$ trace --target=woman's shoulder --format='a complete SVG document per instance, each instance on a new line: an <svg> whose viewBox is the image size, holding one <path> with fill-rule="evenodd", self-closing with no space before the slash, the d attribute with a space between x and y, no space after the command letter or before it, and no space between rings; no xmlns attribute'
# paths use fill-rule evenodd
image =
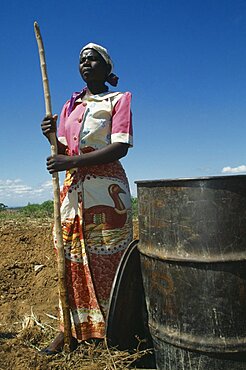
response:
<svg viewBox="0 0 246 370"><path fill-rule="evenodd" d="M132 93L128 91L127 91L123 93L123 96L128 99L131 99L132 97Z"/></svg>
<svg viewBox="0 0 246 370"><path fill-rule="evenodd" d="M113 103L117 103L119 101L131 101L132 96L131 92L127 91L125 92L120 92L114 93L116 94L112 96L112 99Z"/></svg>
<svg viewBox="0 0 246 370"><path fill-rule="evenodd" d="M86 91L86 89L81 90L83 91L77 92L73 92L70 98L70 99L67 100L63 106L63 111L69 116L74 108L76 104L82 101L81 98L85 95Z"/></svg>
<svg viewBox="0 0 246 370"><path fill-rule="evenodd" d="M131 97L132 93L129 91L122 92L120 91L116 91L118 92L113 92L111 93L120 94L121 96L125 95L123 96L129 96L130 95Z"/></svg>

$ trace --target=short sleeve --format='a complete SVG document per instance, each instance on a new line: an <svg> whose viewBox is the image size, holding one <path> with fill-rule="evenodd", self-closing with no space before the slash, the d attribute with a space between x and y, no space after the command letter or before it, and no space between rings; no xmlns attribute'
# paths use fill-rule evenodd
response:
<svg viewBox="0 0 246 370"><path fill-rule="evenodd" d="M129 146L133 146L133 135L132 122L131 101L131 97L132 97L130 92L125 92L122 96L117 102L114 107L112 114L112 124L111 139L111 143L119 142L129 144Z"/></svg>
<svg viewBox="0 0 246 370"><path fill-rule="evenodd" d="M67 116L67 112L69 101L67 101L63 107L60 116L58 132L58 140L63 144L67 146L68 145L67 143L65 127L65 123Z"/></svg>

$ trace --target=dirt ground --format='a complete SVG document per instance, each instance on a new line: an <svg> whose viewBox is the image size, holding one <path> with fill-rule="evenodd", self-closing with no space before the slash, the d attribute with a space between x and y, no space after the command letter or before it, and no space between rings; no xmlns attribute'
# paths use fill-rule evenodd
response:
<svg viewBox="0 0 246 370"><path fill-rule="evenodd" d="M76 355L69 355L65 360L64 355L54 360L40 355L38 350L47 344L50 339L55 336L58 325L56 318L58 301L56 263L53 248L51 233L51 221L39 221L27 220L25 221L0 221L0 248L1 252L0 269L0 293L1 297L0 324L0 370L20 370L35 369L39 370L50 369L103 369L94 362L82 367L75 361ZM138 234L137 224L135 223L134 237L137 238Z"/></svg>

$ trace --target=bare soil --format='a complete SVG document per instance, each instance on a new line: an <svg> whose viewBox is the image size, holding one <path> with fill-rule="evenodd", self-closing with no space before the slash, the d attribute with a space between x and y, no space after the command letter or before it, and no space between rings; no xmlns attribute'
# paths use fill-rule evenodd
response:
<svg viewBox="0 0 246 370"><path fill-rule="evenodd" d="M57 318L58 293L57 284L58 283L56 262L53 250L51 221L26 220L20 221L0 221L0 250L1 254L0 265L0 294L1 298L0 323L0 370L24 370L35 369L39 370L54 369L110 369L110 367L102 367L99 362L88 363L84 365L78 360L83 354L79 352L65 356L64 354L50 357L40 355L39 350L47 344L51 338L55 336L58 325ZM134 237L137 238L138 234L137 223L135 223ZM88 347L87 351L91 351L91 347ZM124 368L120 364L118 368Z"/></svg>

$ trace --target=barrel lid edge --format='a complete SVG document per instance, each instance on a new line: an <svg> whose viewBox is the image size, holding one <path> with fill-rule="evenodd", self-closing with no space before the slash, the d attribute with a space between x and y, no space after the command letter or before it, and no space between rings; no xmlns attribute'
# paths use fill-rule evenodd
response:
<svg viewBox="0 0 246 370"><path fill-rule="evenodd" d="M140 186L143 185L157 186L158 184L163 183L182 182L189 181L193 182L194 181L210 180L223 179L234 178L232 179L239 178L246 178L246 174L244 175L235 175L215 176L208 176L200 177L174 178L162 179L144 180L140 180L134 181L134 183Z"/></svg>

